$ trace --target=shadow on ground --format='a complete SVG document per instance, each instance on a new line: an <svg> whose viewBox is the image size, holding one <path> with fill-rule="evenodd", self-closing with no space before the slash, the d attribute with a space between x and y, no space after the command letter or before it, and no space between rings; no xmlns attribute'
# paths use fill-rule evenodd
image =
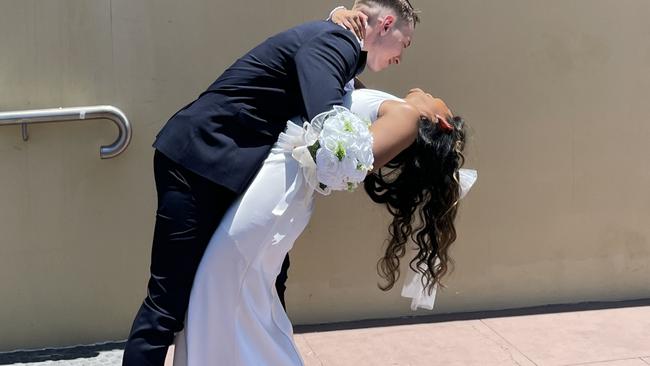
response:
<svg viewBox="0 0 650 366"><path fill-rule="evenodd" d="M294 333L298 334L305 333L345 330L407 325L437 323L455 321L473 320L508 317L547 314L614 309L646 306L650 306L650 299L646 299L606 302L589 302L574 304L568 304L550 305L513 309L489 311L426 315L388 319L365 320L325 324L303 325L298 325L294 327Z"/></svg>
<svg viewBox="0 0 650 366"><path fill-rule="evenodd" d="M124 348L124 342L112 342L98 345L86 346L79 346L64 348L33 350L24 350L6 353L0 353L0 365L9 365L17 363L30 363L50 361L77 360L86 358L90 359L99 356L99 352L110 351Z"/></svg>

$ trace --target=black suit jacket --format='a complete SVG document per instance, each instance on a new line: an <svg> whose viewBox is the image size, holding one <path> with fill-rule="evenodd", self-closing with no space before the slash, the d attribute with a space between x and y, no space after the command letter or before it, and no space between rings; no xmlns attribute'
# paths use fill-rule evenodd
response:
<svg viewBox="0 0 650 366"><path fill-rule="evenodd" d="M258 170L290 118L297 116L309 119L335 105L341 105L344 92L344 85L363 70L366 60L365 55L353 33L331 22L320 21L303 24L271 37L239 59L222 74L214 83L193 102L175 114L166 124L158 135L154 147L172 160L190 170L239 194L244 191Z"/></svg>

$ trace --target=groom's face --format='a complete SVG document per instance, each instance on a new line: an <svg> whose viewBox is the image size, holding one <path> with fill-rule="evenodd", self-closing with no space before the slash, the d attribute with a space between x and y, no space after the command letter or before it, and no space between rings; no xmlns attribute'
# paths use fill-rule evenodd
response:
<svg viewBox="0 0 650 366"><path fill-rule="evenodd" d="M395 24L387 29L383 27L377 32L376 37L372 39L367 49L368 53L367 66L371 71L380 71L385 69L391 65L396 65L400 63L405 49L410 46L414 30L413 25L405 22L400 25Z"/></svg>

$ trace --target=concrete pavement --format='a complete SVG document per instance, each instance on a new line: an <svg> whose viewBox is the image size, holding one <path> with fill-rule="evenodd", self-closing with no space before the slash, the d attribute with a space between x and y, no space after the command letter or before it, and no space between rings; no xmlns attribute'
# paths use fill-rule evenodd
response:
<svg viewBox="0 0 650 366"><path fill-rule="evenodd" d="M430 316L414 318L370 321L314 326L297 327L295 338L307 366L490 366L650 366L650 300L640 300L606 305L596 304L550 307L481 313ZM110 343L105 345L78 347L67 349L17 352L0 354L0 365L58 366L77 365L120 365L123 343Z"/></svg>

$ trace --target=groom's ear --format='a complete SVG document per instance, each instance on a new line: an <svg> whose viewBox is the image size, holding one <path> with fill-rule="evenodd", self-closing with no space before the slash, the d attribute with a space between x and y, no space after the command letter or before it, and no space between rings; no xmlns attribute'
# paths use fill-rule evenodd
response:
<svg viewBox="0 0 650 366"><path fill-rule="evenodd" d="M391 29L395 24L396 20L395 16L388 14L383 17L383 19L380 19L381 25L381 34L384 35L390 31Z"/></svg>

